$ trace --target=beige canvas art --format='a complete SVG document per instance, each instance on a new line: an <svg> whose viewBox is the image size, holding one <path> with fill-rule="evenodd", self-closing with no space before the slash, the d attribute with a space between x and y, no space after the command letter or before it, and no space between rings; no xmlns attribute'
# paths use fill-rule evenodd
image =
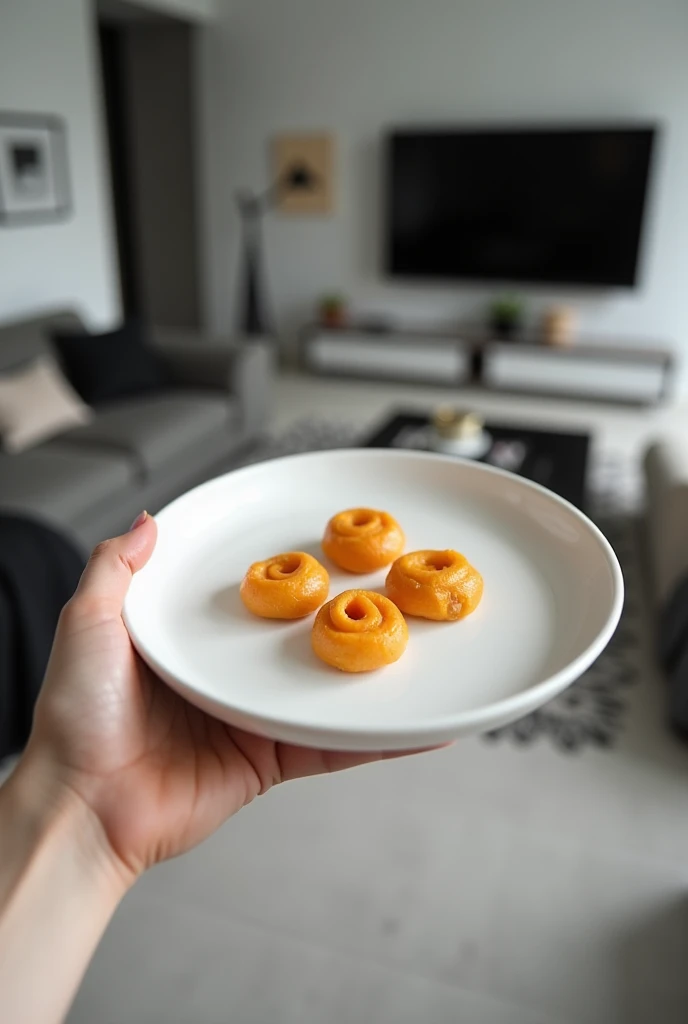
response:
<svg viewBox="0 0 688 1024"><path fill-rule="evenodd" d="M280 184L275 205L278 212L290 215L330 215L334 209L334 139L329 133L285 135L275 137L273 145L274 177Z"/></svg>

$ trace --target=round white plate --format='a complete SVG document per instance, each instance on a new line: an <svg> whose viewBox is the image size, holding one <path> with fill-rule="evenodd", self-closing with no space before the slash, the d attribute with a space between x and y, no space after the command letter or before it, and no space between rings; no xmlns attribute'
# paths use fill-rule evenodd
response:
<svg viewBox="0 0 688 1024"><path fill-rule="evenodd" d="M278 740L332 749L364 750L417 748L501 726L538 708L578 677L603 650L618 623L623 600L623 581L617 558L599 530L573 506L541 487L504 471L456 458L401 451L360 449L322 452L273 460L222 476L180 497L157 516L159 539L150 563L135 577L125 604L125 620L136 648L157 674L189 701L227 722ZM238 587L250 563L287 550L306 550L321 559L331 573L331 597L350 587L383 588L386 570L362 578L339 571L323 556L319 541L330 515L356 505L385 509L397 517L406 533L407 549L454 548L465 554L484 576L484 597L475 614L455 624L409 619L409 645L401 661L377 673L349 676L323 665L310 650L311 618L291 623L260 620L244 609Z"/></svg>

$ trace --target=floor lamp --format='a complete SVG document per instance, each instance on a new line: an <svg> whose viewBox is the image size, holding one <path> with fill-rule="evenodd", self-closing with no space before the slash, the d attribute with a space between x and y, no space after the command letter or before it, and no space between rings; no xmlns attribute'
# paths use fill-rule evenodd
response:
<svg viewBox="0 0 688 1024"><path fill-rule="evenodd" d="M266 190L258 194L243 190L235 195L242 226L242 262L239 304L238 330L241 335L249 337L269 336L274 333L266 307L262 279L262 218L285 192L310 191L317 186L318 176L304 164L297 164L292 167Z"/></svg>

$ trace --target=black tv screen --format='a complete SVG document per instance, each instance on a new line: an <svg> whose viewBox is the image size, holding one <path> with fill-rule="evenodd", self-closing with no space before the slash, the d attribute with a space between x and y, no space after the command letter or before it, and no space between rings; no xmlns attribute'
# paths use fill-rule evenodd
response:
<svg viewBox="0 0 688 1024"><path fill-rule="evenodd" d="M583 129L443 130L394 131L388 141L387 269L392 275L413 278L456 279L632 287L636 282L642 229L655 132L652 127Z"/></svg>

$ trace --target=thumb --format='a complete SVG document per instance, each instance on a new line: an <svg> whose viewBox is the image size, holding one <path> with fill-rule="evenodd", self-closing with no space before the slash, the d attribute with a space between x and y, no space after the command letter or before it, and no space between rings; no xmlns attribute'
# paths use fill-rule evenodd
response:
<svg viewBox="0 0 688 1024"><path fill-rule="evenodd" d="M157 529L154 518L144 511L135 521L128 533L102 542L94 550L85 569L75 594L74 601L84 608L90 605L111 608L115 614L119 615L133 575L147 563L154 549L157 536Z"/></svg>

